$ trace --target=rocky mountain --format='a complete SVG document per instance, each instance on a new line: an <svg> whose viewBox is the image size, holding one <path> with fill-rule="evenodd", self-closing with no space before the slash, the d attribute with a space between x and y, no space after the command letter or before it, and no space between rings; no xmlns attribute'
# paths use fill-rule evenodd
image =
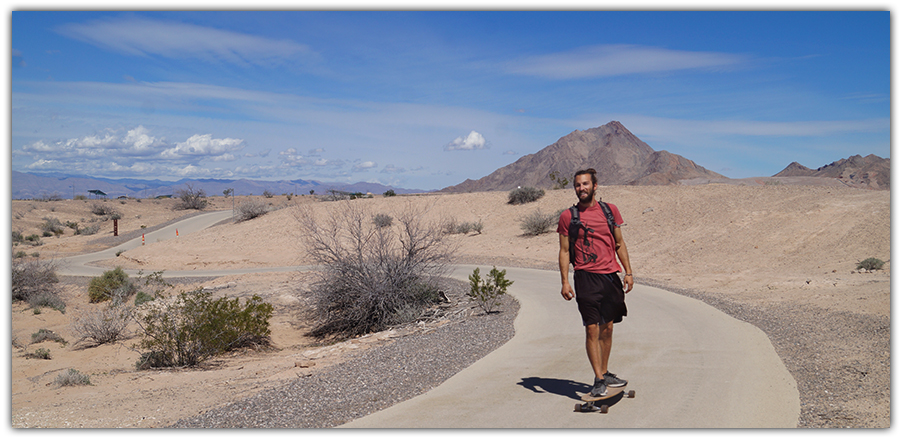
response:
<svg viewBox="0 0 900 440"><path fill-rule="evenodd" d="M702 178L725 178L719 174L708 170L681 156L664 151L656 151L629 131L619 121L612 121L605 125L583 131L577 130L561 138L555 143L534 154L524 156L512 164L505 166L478 180L469 179L460 184L443 189L442 192L470 192L500 190L505 191L521 186L529 186L539 188L551 188L554 184L549 175L554 172L570 181L575 172L581 169L595 168L599 185L663 185L674 184L683 179Z"/></svg>
<svg viewBox="0 0 900 440"><path fill-rule="evenodd" d="M842 159L814 170L794 162L772 177L820 177L837 179L850 186L864 188L890 190L890 159L882 158L873 154L864 157L857 155Z"/></svg>
<svg viewBox="0 0 900 440"><path fill-rule="evenodd" d="M299 180L266 181L242 179L238 180L210 179L185 179L174 182L157 180L123 179L111 179L55 174L43 175L11 171L11 199L60 198L72 198L76 195L89 195L88 191L99 190L111 197L123 196L144 198L175 194L189 185L195 190L202 190L209 196L223 195L223 190L232 187L237 195L261 195L265 190L275 194L309 194L311 189L317 194L324 194L330 190L382 194L391 188L398 194L424 192L420 190L396 188L374 183L359 182L353 184Z"/></svg>

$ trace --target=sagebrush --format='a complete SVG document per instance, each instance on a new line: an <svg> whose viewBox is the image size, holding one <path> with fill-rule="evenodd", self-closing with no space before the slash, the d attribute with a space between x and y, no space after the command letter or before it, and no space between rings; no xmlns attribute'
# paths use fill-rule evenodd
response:
<svg viewBox="0 0 900 440"><path fill-rule="evenodd" d="M427 307L440 301L440 277L444 275L455 249L445 238L439 223L429 223L423 220L425 212L408 205L406 211L399 214L394 227L379 227L371 220L372 216L362 206L349 202L343 202L323 220L318 219L309 208L299 210L297 215L308 254L320 267L309 290L315 301L314 316L317 322L310 334L319 337L350 337L383 330L392 325L405 323L418 318Z"/></svg>
<svg viewBox="0 0 900 440"><path fill-rule="evenodd" d="M522 219L520 224L524 235L535 236L543 234L552 230L552 227L557 224L558 219L558 215L554 213L545 213L538 209L533 211Z"/></svg>
<svg viewBox="0 0 900 440"><path fill-rule="evenodd" d="M545 190L531 187L520 187L511 191L508 196L508 204L516 205L528 203L536 201L545 195Z"/></svg>

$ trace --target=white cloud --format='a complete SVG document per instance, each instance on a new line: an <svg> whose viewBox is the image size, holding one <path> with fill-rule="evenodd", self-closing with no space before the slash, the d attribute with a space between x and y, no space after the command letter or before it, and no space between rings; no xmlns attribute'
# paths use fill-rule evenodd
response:
<svg viewBox="0 0 900 440"><path fill-rule="evenodd" d="M205 134L203 135L193 135L187 141L176 143L175 147L167 149L161 153L161 157L167 159L175 159L189 157L199 157L208 156L214 160L219 160L228 153L244 148L244 141L240 139L227 138L221 139L214 139L211 134ZM233 160L233 156L227 160Z"/></svg>
<svg viewBox="0 0 900 440"><path fill-rule="evenodd" d="M354 172L364 171L372 168L376 168L378 164L372 161L364 161L353 166L352 168Z"/></svg>
<svg viewBox="0 0 900 440"><path fill-rule="evenodd" d="M728 68L735 67L747 61L746 56L716 52L695 52L634 45L598 45L579 48L571 51L529 57L510 62L505 68L509 73L553 79L565 79L599 77L693 69Z"/></svg>
<svg viewBox="0 0 900 440"><path fill-rule="evenodd" d="M487 144L485 138L479 133L475 131L471 131L466 137L458 137L454 140L445 146L445 150L449 151L456 150L470 150L483 149L487 148Z"/></svg>
<svg viewBox="0 0 900 440"><path fill-rule="evenodd" d="M271 66L301 55L313 55L308 46L288 40L277 40L186 23L135 18L120 19L97 20L85 23L70 23L57 28L57 33L109 50L135 56L147 56L154 55L177 59L185 59L194 58L206 61L225 62L239 65L254 65Z"/></svg>

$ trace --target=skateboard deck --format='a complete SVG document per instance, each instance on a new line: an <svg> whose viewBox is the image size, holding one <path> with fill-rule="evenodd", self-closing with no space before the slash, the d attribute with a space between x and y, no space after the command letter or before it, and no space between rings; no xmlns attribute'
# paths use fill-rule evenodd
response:
<svg viewBox="0 0 900 440"><path fill-rule="evenodd" d="M602 404L596 404L596 402L604 401L621 395L628 398L635 398L635 391L631 390L625 391L625 387L620 387L618 388L607 388L607 396L601 396L597 397L593 396L589 393L582 395L581 398L585 403L575 404L575 410L579 412L596 412L607 413L610 405Z"/></svg>

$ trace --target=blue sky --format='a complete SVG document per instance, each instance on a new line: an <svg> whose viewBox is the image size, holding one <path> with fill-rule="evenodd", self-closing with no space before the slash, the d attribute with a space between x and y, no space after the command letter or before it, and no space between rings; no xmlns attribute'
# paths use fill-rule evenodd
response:
<svg viewBox="0 0 900 440"><path fill-rule="evenodd" d="M118 178L176 179L187 178L309 179L346 182L369 181L406 188L438 189L481 177L528 154L535 153L573 131L589 129L617 120L654 149L680 154L709 169L734 178L773 175L795 160L813 169L855 154L890 157L890 12L872 12L513 12L291 11L225 12L205 11L41 12L11 11L11 169L24 172L60 172Z"/></svg>

